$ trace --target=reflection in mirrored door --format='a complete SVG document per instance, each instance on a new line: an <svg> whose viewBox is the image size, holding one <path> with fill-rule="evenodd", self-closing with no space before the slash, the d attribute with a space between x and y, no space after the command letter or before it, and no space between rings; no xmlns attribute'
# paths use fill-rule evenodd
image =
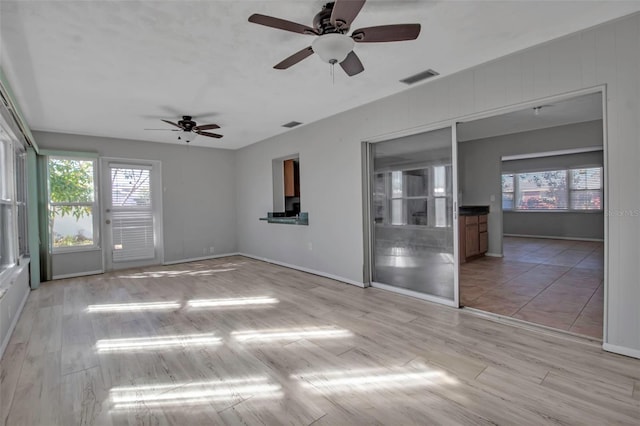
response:
<svg viewBox="0 0 640 426"><path fill-rule="evenodd" d="M372 280L374 286L392 287L433 297L448 302L454 302L455 284L454 235L453 217L454 193L452 162L452 137L450 128L438 130L377 143L371 145L371 234Z"/></svg>

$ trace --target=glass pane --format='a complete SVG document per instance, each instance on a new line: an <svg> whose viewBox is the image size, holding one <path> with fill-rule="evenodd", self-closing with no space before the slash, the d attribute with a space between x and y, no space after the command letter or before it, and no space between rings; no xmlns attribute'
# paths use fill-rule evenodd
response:
<svg viewBox="0 0 640 426"><path fill-rule="evenodd" d="M409 225L428 225L427 199L410 199L406 201L407 209L407 215L405 223Z"/></svg>
<svg viewBox="0 0 640 426"><path fill-rule="evenodd" d="M428 178L428 168L423 169L404 171L403 175L405 182L406 193L405 196L408 197L418 197L422 196L425 197L429 195Z"/></svg>
<svg viewBox="0 0 640 426"><path fill-rule="evenodd" d="M447 219L448 217L446 198L435 198L435 227L445 227L449 224Z"/></svg>
<svg viewBox="0 0 640 426"><path fill-rule="evenodd" d="M385 222L386 211L386 195L385 174L381 173L377 173L374 178L374 188L372 200L374 204L373 208L374 222L377 223L381 223Z"/></svg>
<svg viewBox="0 0 640 426"><path fill-rule="evenodd" d="M0 270L4 269L14 263L15 259L12 249L12 214L11 205L7 204L0 204Z"/></svg>
<svg viewBox="0 0 640 426"><path fill-rule="evenodd" d="M503 192L502 195L502 209L505 210L512 210L514 205L514 196L513 192L509 193L507 192Z"/></svg>
<svg viewBox="0 0 640 426"><path fill-rule="evenodd" d="M403 195L403 187L402 172L400 171L395 171L391 173L392 195L394 197L402 197Z"/></svg>
<svg viewBox="0 0 640 426"><path fill-rule="evenodd" d="M585 190L583 191L571 191L571 208L578 210L598 210L602 208L602 190Z"/></svg>
<svg viewBox="0 0 640 426"><path fill-rule="evenodd" d="M565 169L558 171L535 172L529 173L518 173L518 189L517 208L524 210L550 210L567 209L568 205L567 200L567 173Z"/></svg>
<svg viewBox="0 0 640 426"><path fill-rule="evenodd" d="M54 203L93 203L95 194L94 175L94 160L84 160L50 157L48 162L49 170L49 185L50 201Z"/></svg>
<svg viewBox="0 0 640 426"><path fill-rule="evenodd" d="M505 192L513 192L514 190L514 175L512 174L502 174L502 191Z"/></svg>
<svg viewBox="0 0 640 426"><path fill-rule="evenodd" d="M372 148L374 167L372 178L373 208L377 219L379 206L388 205L390 217L388 221L376 221L372 224L373 246L373 281L451 300L454 296L453 222L452 205L451 129L446 129L374 144ZM387 190L380 182L385 175L390 183ZM417 166L407 170L407 163Z"/></svg>
<svg viewBox="0 0 640 426"><path fill-rule="evenodd" d="M599 168L593 168L577 169L571 170L571 188L576 190L597 189L602 188L602 169L598 167Z"/></svg>
<svg viewBox="0 0 640 426"><path fill-rule="evenodd" d="M93 212L91 206L55 206L51 210L52 244L54 248L65 247L89 246L94 244L93 235Z"/></svg>
<svg viewBox="0 0 640 426"><path fill-rule="evenodd" d="M148 207L151 205L150 186L150 170L146 169L124 168L111 168L112 188L112 203L113 207L121 207L125 206L132 207Z"/></svg>
<svg viewBox="0 0 640 426"><path fill-rule="evenodd" d="M18 251L19 255L23 256L27 256L29 254L28 239L27 211L26 204L22 203L17 205L18 223Z"/></svg>
<svg viewBox="0 0 640 426"><path fill-rule="evenodd" d="M10 180L9 167L10 163L9 161L10 157L8 153L10 141L7 134L0 127L0 195L0 199L7 200L11 200L10 187Z"/></svg>
<svg viewBox="0 0 640 426"><path fill-rule="evenodd" d="M446 177L447 173L447 167L443 166L436 166L433 168L434 172L434 195L439 196L445 195L447 188L447 181Z"/></svg>
<svg viewBox="0 0 640 426"><path fill-rule="evenodd" d="M391 225L404 225L406 224L404 216L404 200L400 199L395 199L391 201Z"/></svg>

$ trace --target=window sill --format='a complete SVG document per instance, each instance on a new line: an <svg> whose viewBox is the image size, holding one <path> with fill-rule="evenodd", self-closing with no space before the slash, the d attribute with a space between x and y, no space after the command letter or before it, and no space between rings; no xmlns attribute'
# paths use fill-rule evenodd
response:
<svg viewBox="0 0 640 426"><path fill-rule="evenodd" d="M15 264L8 267L0 272L0 300L4 296L13 283L15 278L29 265L28 258L26 258L26 261L24 261L19 264Z"/></svg>
<svg viewBox="0 0 640 426"><path fill-rule="evenodd" d="M55 255L73 253L83 252L100 251L102 250L101 247L92 246L90 247L85 247L87 248L79 247L71 247L62 249L58 248L58 249L51 250L51 255Z"/></svg>
<svg viewBox="0 0 640 426"><path fill-rule="evenodd" d="M604 210L532 210L509 210L503 209L503 213L515 213L519 214L524 213L554 213L565 214L569 213L590 214L596 214L600 213L600 214L604 213Z"/></svg>

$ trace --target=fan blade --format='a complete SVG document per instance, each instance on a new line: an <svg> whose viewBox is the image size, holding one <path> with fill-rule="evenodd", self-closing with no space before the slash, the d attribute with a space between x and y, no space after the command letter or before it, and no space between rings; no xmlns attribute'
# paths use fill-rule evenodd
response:
<svg viewBox="0 0 640 426"><path fill-rule="evenodd" d="M219 125L215 124L208 124L204 125L196 126L192 129L195 131L198 131L215 129L219 129L220 127Z"/></svg>
<svg viewBox="0 0 640 426"><path fill-rule="evenodd" d="M310 46L303 49L290 56L284 60L274 66L275 69L286 69L296 64L314 53L312 47Z"/></svg>
<svg viewBox="0 0 640 426"><path fill-rule="evenodd" d="M221 138L224 136L222 135L209 132L199 131L194 133L196 133L196 134L210 137L217 138Z"/></svg>
<svg viewBox="0 0 640 426"><path fill-rule="evenodd" d="M390 25L370 27L354 30L351 36L355 42L365 43L374 42L388 42L412 40L416 39L419 35L421 28L421 24L399 24L395 25Z"/></svg>
<svg viewBox="0 0 640 426"><path fill-rule="evenodd" d="M176 131L181 131L177 129L156 129L146 128L143 130L148 131L171 131L175 132Z"/></svg>
<svg viewBox="0 0 640 426"><path fill-rule="evenodd" d="M357 16L364 5L366 0L336 0L333 7L330 21L332 25L338 28L343 27L349 27L353 21Z"/></svg>
<svg viewBox="0 0 640 426"><path fill-rule="evenodd" d="M349 76L353 76L360 73L360 72L364 71L364 67L359 58L355 52L351 51L347 56L340 64L342 68Z"/></svg>
<svg viewBox="0 0 640 426"><path fill-rule="evenodd" d="M163 120L160 120L164 122L172 125L179 128L180 129L185 130L180 125L174 122L167 120L161 119Z"/></svg>
<svg viewBox="0 0 640 426"><path fill-rule="evenodd" d="M313 34L317 35L317 31L312 28L305 25L282 19L259 14L254 14L249 17L248 21L254 23L262 25L269 27L283 30L301 34Z"/></svg>

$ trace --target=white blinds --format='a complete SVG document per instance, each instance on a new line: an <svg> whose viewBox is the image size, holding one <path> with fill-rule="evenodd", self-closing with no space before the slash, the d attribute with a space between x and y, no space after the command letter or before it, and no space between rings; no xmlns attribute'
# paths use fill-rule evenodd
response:
<svg viewBox="0 0 640 426"><path fill-rule="evenodd" d="M148 259L154 258L155 254L154 245L153 220L153 216L151 211L113 211L112 216L113 261L117 262Z"/></svg>
<svg viewBox="0 0 640 426"><path fill-rule="evenodd" d="M143 167L111 166L112 193L112 262L125 262L137 260L151 259L155 258L154 231L154 219L151 199L150 170Z"/></svg>

